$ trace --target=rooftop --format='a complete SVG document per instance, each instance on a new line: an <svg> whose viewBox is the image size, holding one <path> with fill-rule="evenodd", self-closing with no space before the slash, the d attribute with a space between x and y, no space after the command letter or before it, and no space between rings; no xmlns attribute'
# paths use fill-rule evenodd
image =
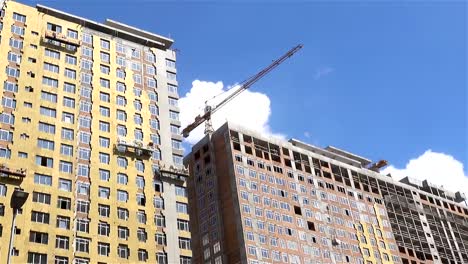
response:
<svg viewBox="0 0 468 264"><path fill-rule="evenodd" d="M36 7L38 11L56 17L79 24L85 27L95 30L117 37L141 44L142 45L154 47L162 49L169 49L174 41L171 39L143 30L115 21L107 19L104 23L100 23L77 16L38 4Z"/></svg>

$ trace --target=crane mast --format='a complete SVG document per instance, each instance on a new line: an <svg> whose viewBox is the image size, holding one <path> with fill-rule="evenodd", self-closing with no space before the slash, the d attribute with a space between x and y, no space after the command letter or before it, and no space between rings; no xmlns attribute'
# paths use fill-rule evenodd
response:
<svg viewBox="0 0 468 264"><path fill-rule="evenodd" d="M238 88L231 94L226 98L216 105L217 106L212 107L208 105L205 106L205 112L202 116L198 115L195 119L195 121L182 130L182 134L185 138L189 136L190 132L192 131L202 123L206 121L205 126L205 134L210 134L214 131L212 126L211 117L213 113L214 113L226 104L266 75L282 63L287 59L293 55L303 47L303 45L299 44L274 61L268 66L253 76L244 81L239 88Z"/></svg>

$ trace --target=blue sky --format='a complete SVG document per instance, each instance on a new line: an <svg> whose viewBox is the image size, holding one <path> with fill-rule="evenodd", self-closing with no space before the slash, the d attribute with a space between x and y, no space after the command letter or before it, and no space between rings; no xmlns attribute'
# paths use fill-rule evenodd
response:
<svg viewBox="0 0 468 264"><path fill-rule="evenodd" d="M468 157L466 51L466 5L463 1L446 3L436 1L334 2L330 3L306 1L287 3L276 1L272 3L260 2L166 1L111 1L70 0L66 1L38 1L43 4L98 21L109 18L176 39L175 47L180 50L178 57L178 76L181 97L190 89L194 80L221 81L226 85L231 85L246 78L298 43L304 43L304 49L250 89L268 95L271 102L271 114L269 125L273 132L285 134L320 146L333 145L373 159L386 159L398 167L404 167L409 160L418 157L428 149L447 154L466 165ZM21 1L35 5L36 1Z"/></svg>

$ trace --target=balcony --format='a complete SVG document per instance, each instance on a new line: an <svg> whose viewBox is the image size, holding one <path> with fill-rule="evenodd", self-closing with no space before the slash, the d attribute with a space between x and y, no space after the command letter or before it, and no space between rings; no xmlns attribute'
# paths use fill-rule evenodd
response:
<svg viewBox="0 0 468 264"><path fill-rule="evenodd" d="M17 179L26 177L26 169L18 169L14 170L10 168L5 164L1 164L0 167L0 177L14 178Z"/></svg>
<svg viewBox="0 0 468 264"><path fill-rule="evenodd" d="M152 142L145 146L142 141L137 140L129 141L128 141L124 138L119 137L117 141L116 148L117 151L123 153L132 151L138 156L147 156L151 157L153 153L153 146Z"/></svg>

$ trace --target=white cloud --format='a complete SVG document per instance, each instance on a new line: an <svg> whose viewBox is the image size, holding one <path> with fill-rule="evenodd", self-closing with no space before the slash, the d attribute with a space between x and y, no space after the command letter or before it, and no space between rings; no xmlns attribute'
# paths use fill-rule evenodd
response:
<svg viewBox="0 0 468 264"><path fill-rule="evenodd" d="M236 97L213 114L212 119L213 126L215 130L227 121L235 123L267 135L279 137L285 139L283 135L272 133L268 123L271 114L270 101L267 95L257 92L246 90ZM204 113L205 100L209 100L209 105L214 106L234 91L230 91L222 95L219 95L233 87L224 88L223 83L219 81L215 83L213 82L196 80L192 82L192 87L188 93L179 100L179 104L181 112L180 119L183 128L194 121L195 117ZM186 141L191 144L198 142L204 135L204 128L205 124L203 122L199 127L192 131ZM211 99L218 95L215 99Z"/></svg>
<svg viewBox="0 0 468 264"><path fill-rule="evenodd" d="M304 135L306 138L310 138L310 134L307 130L306 132L305 130Z"/></svg>
<svg viewBox="0 0 468 264"><path fill-rule="evenodd" d="M390 173L394 179L399 180L406 176L412 177L422 181L426 179L431 183L443 186L447 189L454 192L459 191L466 193L468 196L468 175L465 175L464 171L463 164L450 155L442 153L434 152L432 150L428 150L418 157L409 161L404 169L399 169L392 166L386 168L381 172L385 175Z"/></svg>
<svg viewBox="0 0 468 264"><path fill-rule="evenodd" d="M333 71L334 73L334 68L330 67L326 66L328 67L323 67L316 70L314 75L314 79L317 80L318 80L323 77L332 73Z"/></svg>

